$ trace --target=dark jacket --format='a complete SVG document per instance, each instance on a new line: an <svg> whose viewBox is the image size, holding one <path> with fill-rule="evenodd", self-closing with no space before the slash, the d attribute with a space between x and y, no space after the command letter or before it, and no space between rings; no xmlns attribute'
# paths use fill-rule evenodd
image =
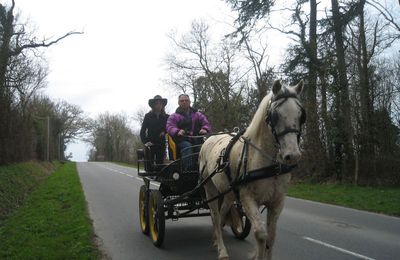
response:
<svg viewBox="0 0 400 260"><path fill-rule="evenodd" d="M164 136L166 132L166 123L169 115L164 113L162 113L158 115L151 111L146 114L145 115L142 126L140 132L141 141L144 143L151 142L155 144L165 145L165 136ZM161 133L165 133L164 134L160 136Z"/></svg>

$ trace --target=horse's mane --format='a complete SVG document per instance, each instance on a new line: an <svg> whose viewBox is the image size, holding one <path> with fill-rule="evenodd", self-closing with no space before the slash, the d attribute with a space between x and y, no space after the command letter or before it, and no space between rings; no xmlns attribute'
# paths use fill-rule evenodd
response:
<svg viewBox="0 0 400 260"><path fill-rule="evenodd" d="M273 94L271 90L262 100L258 107L258 108L253 117L253 118L246 131L246 135L249 136L258 136L260 130L264 127L267 128L267 126L265 122L265 118L267 114L267 110L269 107L269 103L271 99ZM263 127L261 126L259 125L263 123Z"/></svg>

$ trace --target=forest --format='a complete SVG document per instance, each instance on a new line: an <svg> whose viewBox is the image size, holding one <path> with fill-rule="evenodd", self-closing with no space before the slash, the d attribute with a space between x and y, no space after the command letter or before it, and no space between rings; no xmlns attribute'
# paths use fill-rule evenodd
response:
<svg viewBox="0 0 400 260"><path fill-rule="evenodd" d="M171 48L164 61L168 68L168 77L164 81L177 93L186 93L191 96L193 107L205 113L213 126L214 131L231 130L235 127L244 128L249 122L260 101L268 92L274 80L279 78L291 85L303 79L306 87L302 102L307 112L307 120L303 130L301 144L303 151L303 157L296 172L297 178L317 182L340 182L361 185L400 185L400 47L400 26L399 3L395 1L357 0L329 1L303 0L289 1L291 6L282 6L280 1L266 0L225 0L236 15L234 29L218 40L213 39L210 31L212 26L203 20L193 22L189 31L181 35L170 33L169 37ZM38 41L14 13L14 0L10 6L0 5L0 165L34 159L41 160L64 160L69 158L65 153L66 146L76 138L82 138L92 146L88 159L134 163L136 159L136 149L141 147L138 131L130 127L130 116L103 112L95 118L89 118L78 106L62 101L56 102L39 92L45 87L48 70L45 59L40 55L55 43L81 32L69 32L52 41ZM269 62L269 47L266 40L272 31L290 39L281 64L272 66ZM143 118L144 110L132 115L139 124ZM276 16L287 17L283 22Z"/></svg>

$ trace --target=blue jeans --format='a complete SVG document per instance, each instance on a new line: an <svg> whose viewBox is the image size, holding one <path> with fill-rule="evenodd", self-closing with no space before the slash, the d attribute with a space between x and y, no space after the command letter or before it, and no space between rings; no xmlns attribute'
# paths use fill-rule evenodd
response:
<svg viewBox="0 0 400 260"><path fill-rule="evenodd" d="M182 160L183 166L183 171L192 170L194 166L193 163L192 157L193 157L192 153L192 149L191 147L193 146L191 142L185 140L180 142L177 145L179 149Z"/></svg>

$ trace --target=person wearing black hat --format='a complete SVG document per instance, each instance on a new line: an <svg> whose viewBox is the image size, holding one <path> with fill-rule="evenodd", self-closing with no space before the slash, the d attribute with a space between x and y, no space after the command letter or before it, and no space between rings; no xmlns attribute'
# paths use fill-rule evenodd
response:
<svg viewBox="0 0 400 260"><path fill-rule="evenodd" d="M155 160L156 164L162 164L165 154L165 150L166 146L165 142L166 124L169 115L165 113L165 107L167 103L167 99L163 98L159 95L156 95L153 99L149 99L148 103L151 108L150 112L146 113L141 127L140 134L141 140L146 147L149 147L150 151L150 157Z"/></svg>

